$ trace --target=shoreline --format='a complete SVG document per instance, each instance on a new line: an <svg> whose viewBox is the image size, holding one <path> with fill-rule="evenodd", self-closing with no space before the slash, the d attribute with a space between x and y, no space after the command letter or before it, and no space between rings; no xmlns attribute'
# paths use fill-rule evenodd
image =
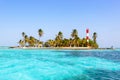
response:
<svg viewBox="0 0 120 80"><path fill-rule="evenodd" d="M89 50L93 48L89 47L10 47L8 48L19 49L50 49L63 50Z"/></svg>
<svg viewBox="0 0 120 80"><path fill-rule="evenodd" d="M62 50L115 50L112 48L97 48L97 49L89 47L21 47L15 46L17 47L10 47L8 48L15 49L49 49Z"/></svg>

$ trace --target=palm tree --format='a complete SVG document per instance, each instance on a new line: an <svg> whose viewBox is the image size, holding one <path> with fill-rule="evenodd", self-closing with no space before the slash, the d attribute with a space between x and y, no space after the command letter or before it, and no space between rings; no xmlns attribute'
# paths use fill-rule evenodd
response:
<svg viewBox="0 0 120 80"><path fill-rule="evenodd" d="M71 36L73 38L72 41L72 46L76 46L76 44L77 40L76 40L78 37L78 31L75 29L73 29Z"/></svg>
<svg viewBox="0 0 120 80"><path fill-rule="evenodd" d="M99 47L96 41L97 35L97 33L95 31L93 34L93 42L94 42L92 47L94 48L98 48Z"/></svg>
<svg viewBox="0 0 120 80"><path fill-rule="evenodd" d="M62 45L63 33L60 31L59 30L57 37L56 35L55 42L57 47L61 47Z"/></svg>
<svg viewBox="0 0 120 80"><path fill-rule="evenodd" d="M87 47L87 42L86 38L83 38L82 41L82 47Z"/></svg>
<svg viewBox="0 0 120 80"><path fill-rule="evenodd" d="M23 41L22 40L18 40L20 41L18 42L21 47L25 46L24 45Z"/></svg>
<svg viewBox="0 0 120 80"><path fill-rule="evenodd" d="M70 45L70 40L65 38L62 40L62 47L69 47Z"/></svg>
<svg viewBox="0 0 120 80"><path fill-rule="evenodd" d="M22 32L23 41L24 47L25 45L25 32Z"/></svg>
<svg viewBox="0 0 120 80"><path fill-rule="evenodd" d="M76 34L78 37L78 31L75 29L73 29L71 36L73 38L75 38Z"/></svg>
<svg viewBox="0 0 120 80"><path fill-rule="evenodd" d="M38 30L39 38L39 40L40 42L40 38L43 34L43 30L41 29Z"/></svg>
<svg viewBox="0 0 120 80"><path fill-rule="evenodd" d="M30 46L34 47L35 45L35 41L36 41L34 37L30 36L29 39L29 46Z"/></svg>
<svg viewBox="0 0 120 80"><path fill-rule="evenodd" d="M74 41L75 39L75 44L73 44L77 47L81 46L80 45L80 41L81 42L80 38L76 35Z"/></svg>
<svg viewBox="0 0 120 80"><path fill-rule="evenodd" d="M63 34L60 30L58 34L59 39L61 39L62 41L63 35Z"/></svg>
<svg viewBox="0 0 120 80"><path fill-rule="evenodd" d="M93 39L94 43L96 43L97 33L95 31L93 34Z"/></svg>
<svg viewBox="0 0 120 80"><path fill-rule="evenodd" d="M51 40L51 39L47 41L47 46L52 47L54 47L54 40Z"/></svg>
<svg viewBox="0 0 120 80"><path fill-rule="evenodd" d="M60 39L61 38L57 35L55 39L55 43L56 47L59 47Z"/></svg>
<svg viewBox="0 0 120 80"><path fill-rule="evenodd" d="M27 35L25 35L24 38L25 46L26 44L27 42L28 44L29 39Z"/></svg>
<svg viewBox="0 0 120 80"><path fill-rule="evenodd" d="M71 37L69 40L69 47L73 47L72 46L73 41Z"/></svg>
<svg viewBox="0 0 120 80"><path fill-rule="evenodd" d="M89 45L90 47L94 47L94 43L93 40L89 39Z"/></svg>
<svg viewBox="0 0 120 80"><path fill-rule="evenodd" d="M22 32L23 39L25 36L25 32Z"/></svg>

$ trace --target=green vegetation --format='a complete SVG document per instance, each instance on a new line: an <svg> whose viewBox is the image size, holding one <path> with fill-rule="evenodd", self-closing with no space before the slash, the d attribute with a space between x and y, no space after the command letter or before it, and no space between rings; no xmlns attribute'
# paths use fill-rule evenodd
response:
<svg viewBox="0 0 120 80"><path fill-rule="evenodd" d="M19 45L22 47L85 47L98 48L98 45L96 40L97 38L97 34L98 33L94 32L92 38L94 39L89 39L89 42L87 42L86 38L80 38L78 35L78 31L75 29L74 28L71 34L71 38L68 39L63 37L63 33L60 31L59 31L54 40L50 39L45 42L40 41L40 37L44 36L43 35L43 30L41 29L38 30L39 39L34 38L36 37L30 36L29 37L24 33L26 32L22 32L22 37L24 38L19 41Z"/></svg>
<svg viewBox="0 0 120 80"><path fill-rule="evenodd" d="M44 34L43 33L42 29L39 29L38 31L39 37L40 37ZM40 42L40 38L39 39Z"/></svg>

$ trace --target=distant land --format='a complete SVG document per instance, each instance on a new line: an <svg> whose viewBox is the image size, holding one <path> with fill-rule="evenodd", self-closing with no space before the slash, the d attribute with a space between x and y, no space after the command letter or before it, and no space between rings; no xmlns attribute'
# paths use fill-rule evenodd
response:
<svg viewBox="0 0 120 80"><path fill-rule="evenodd" d="M32 47L37 48L44 48L46 47L51 48L55 49L53 48L64 49L96 49L100 46L97 44L96 37L97 39L97 34L98 33L94 32L92 38L94 39L90 39L89 36L89 29L86 29L86 37L82 38L78 36L78 32L77 29L73 29L71 33L71 37L68 39L63 37L63 33L60 31L59 31L54 40L50 39L45 42L41 41L40 39L43 35L43 30L41 29L38 30L39 39L36 39L36 38L32 36L28 36L25 32L22 32L22 35L23 39L20 39L18 43L19 43L19 46L17 47L26 48L24 47L30 48L34 48Z"/></svg>

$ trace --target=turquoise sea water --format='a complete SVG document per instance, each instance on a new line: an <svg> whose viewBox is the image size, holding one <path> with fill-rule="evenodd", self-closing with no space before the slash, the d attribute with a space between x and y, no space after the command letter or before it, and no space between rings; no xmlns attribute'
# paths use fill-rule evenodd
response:
<svg viewBox="0 0 120 80"><path fill-rule="evenodd" d="M120 80L120 52L119 48L118 50L30 50L14 49L0 48L0 80Z"/></svg>

